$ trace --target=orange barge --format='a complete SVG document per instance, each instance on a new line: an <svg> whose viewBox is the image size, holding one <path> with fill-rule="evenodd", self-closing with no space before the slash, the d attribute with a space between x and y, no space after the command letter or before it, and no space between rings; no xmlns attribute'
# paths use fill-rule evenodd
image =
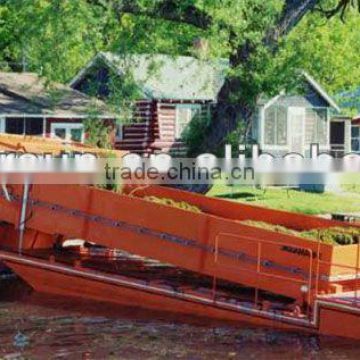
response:
<svg viewBox="0 0 360 360"><path fill-rule="evenodd" d="M14 185L0 191L1 246L0 258L37 291L100 300L128 306L136 306L234 321L247 321L258 324L315 333L360 339L360 300L358 296L360 245L335 246L245 225L241 221L248 220L264 221L297 230L324 229L345 224L314 217L235 203L157 186L125 188L122 194L87 186L69 185L42 185L24 186ZM112 255L119 250L128 254L120 260L107 257L91 262L84 247L78 252L64 248L64 244L71 239L81 239L90 243L90 249L97 246ZM147 201L143 196L153 196L172 199L179 202L184 201L201 209L200 214Z"/></svg>
<svg viewBox="0 0 360 360"><path fill-rule="evenodd" d="M296 230L325 229L345 225L339 222L221 200L163 187L128 187L120 194L88 186L70 185L3 185L0 189L0 259L37 291L68 296L81 297L128 306L136 306L191 315L234 321L245 321L261 325L334 336L343 336L360 340L360 300L359 296L360 244L341 246L334 246L243 224L245 220L262 221ZM61 153L65 147L60 143L43 139L0 135L0 150ZM200 214L147 201L144 196L152 196L186 202L201 209ZM72 144L66 146L66 150L93 152L106 156L106 151ZM81 239L80 245L74 245L74 239Z"/></svg>

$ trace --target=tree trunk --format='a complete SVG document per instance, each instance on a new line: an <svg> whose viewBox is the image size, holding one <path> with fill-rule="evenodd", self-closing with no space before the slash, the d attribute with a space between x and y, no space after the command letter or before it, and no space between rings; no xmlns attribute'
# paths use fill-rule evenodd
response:
<svg viewBox="0 0 360 360"><path fill-rule="evenodd" d="M255 109L255 98L253 102L252 101L239 99L238 103L232 103L228 100L232 95L227 92L229 91L225 86L221 92L223 98L218 101L213 112L211 121L203 150L211 152L217 149L225 141L228 134L235 130L242 124L243 128L243 133L244 139L248 134L250 129L251 123ZM239 82L232 79L228 79L226 83L230 86Z"/></svg>
<svg viewBox="0 0 360 360"><path fill-rule="evenodd" d="M251 79L241 79L231 77L227 78L220 92L212 121L207 134L207 139L203 145L203 150L212 151L219 147L230 132L236 129L240 122L244 122L244 128L249 131L254 112L256 108L256 100L262 89L251 89ZM121 0L113 3L116 12L120 15L124 13L163 19L175 22L188 24L203 30L209 29L215 20L207 13L191 3L179 7L179 0L159 0L149 7L144 7L140 0ZM284 0L284 6L275 24L265 35L262 44L271 52L275 53L278 49L280 39L288 34L300 21L305 15L314 9L316 5L322 4L322 0ZM248 43L236 49L235 44L232 57L229 64L234 68L241 64L244 68L251 72L251 62L252 54L257 50ZM348 7L357 3L360 11L360 0L339 0L336 7L327 12L327 16L330 17L339 12L343 14ZM231 25L226 24L226 28L230 30L229 45L231 46L236 43L236 34L232 32ZM91 3L103 4L105 1L93 0L86 0ZM233 101L235 95L237 100Z"/></svg>
<svg viewBox="0 0 360 360"><path fill-rule="evenodd" d="M227 78L218 96L218 101L215 109L213 113L212 120L208 130L207 139L204 145L204 151L213 151L223 144L228 134L236 129L242 121L245 130L244 136L248 135L253 117L256 107L257 97L261 95L249 87L249 79ZM275 54L278 49L279 42L282 37L287 35L300 21L305 15L315 7L319 0L287 0L275 26L268 31L262 42L269 51ZM250 65L252 54L257 50L247 43L244 45L242 45L230 59L230 66L235 67L241 64L244 69L251 68ZM236 94L237 101L233 102L234 94Z"/></svg>

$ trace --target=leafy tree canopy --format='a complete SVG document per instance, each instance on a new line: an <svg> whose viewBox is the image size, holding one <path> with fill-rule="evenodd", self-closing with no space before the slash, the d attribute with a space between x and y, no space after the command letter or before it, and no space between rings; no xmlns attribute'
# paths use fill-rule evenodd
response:
<svg viewBox="0 0 360 360"><path fill-rule="evenodd" d="M67 81L98 51L105 50L127 53L145 52L149 53L190 54L195 53L192 46L195 39L207 39L207 48L206 57L230 57L235 50L248 41L252 44L260 44L281 11L284 4L283 0L253 0L249 1L239 0L182 0L179 6L185 9L191 5L205 11L211 21L211 25L203 28L186 23L168 21L157 17L141 15L161 1L153 0L137 1L140 15L118 11L116 5L125 2L119 1L56 0L3 0L0 4L0 59L2 67L8 66L14 69L24 68L41 73L54 80ZM359 51L360 43L359 21L357 11L350 11L346 16L344 24L338 16L328 20L318 11L312 11L291 34L285 43L277 60L260 46L252 56L251 81L262 78L261 90L266 90L266 75L286 65L291 71L295 68L304 68L315 76L332 92L353 87L360 83ZM232 69L233 74L238 74L246 70L241 63ZM334 1L323 1L322 6L332 10L336 5ZM270 76L270 82L274 83L274 77L281 77L275 72L275 76Z"/></svg>
<svg viewBox="0 0 360 360"><path fill-rule="evenodd" d="M293 67L304 69L316 77L319 82L324 85L331 94L336 94L340 91L347 90L360 86L360 58L358 55L360 52L360 28L359 15L355 10L348 12L345 24L338 16L327 20L319 13L312 14L304 19L288 38L283 52L281 56L285 56L291 62Z"/></svg>
<svg viewBox="0 0 360 360"><path fill-rule="evenodd" d="M2 68L23 69L40 73L52 80L67 82L97 51L106 50L127 54L140 52L153 53L166 53L171 55L190 54L206 58L226 57L230 59L231 67L225 84L219 95L219 103L236 104L235 119L218 120L219 127L213 129L213 143L218 143L226 132L235 129L238 121L250 119L257 98L263 93L270 95L285 87L290 87L296 82L295 69L306 69L332 93L356 87L360 84L359 56L360 38L358 15L360 1L354 0L160 0L0 0L0 60ZM193 45L195 40L201 40L206 46L201 54L195 51Z"/></svg>

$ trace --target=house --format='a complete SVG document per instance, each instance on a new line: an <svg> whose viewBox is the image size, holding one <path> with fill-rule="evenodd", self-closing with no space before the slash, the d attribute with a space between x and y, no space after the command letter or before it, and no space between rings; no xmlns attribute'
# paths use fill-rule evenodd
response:
<svg viewBox="0 0 360 360"><path fill-rule="evenodd" d="M351 151L358 153L360 153L360 86L352 90L343 92L338 94L338 101L343 109L345 109L350 113L357 113L357 115L351 119L351 133L350 135Z"/></svg>
<svg viewBox="0 0 360 360"><path fill-rule="evenodd" d="M228 60L208 61L200 60L192 57L159 55L133 55L123 56L110 53L99 53L88 65L77 74L69 85L75 89L105 99L110 95L114 85L113 78L125 78L130 76L139 90L136 107L131 125L123 125L121 141L116 144L120 149L129 150L140 153L150 153L164 151L179 155L186 154L186 147L182 139L182 133L191 120L196 116L208 119L211 115L211 109L216 104L217 96L224 82L228 66ZM282 94L270 99L260 99L252 125L252 141L258 143L262 151L278 155L290 152L297 152L306 155L311 143L318 143L321 150L330 151L331 126L330 126L332 114L341 111L336 103L312 77L304 72L301 92L290 94ZM333 126L333 131L342 131L344 136L342 140L344 149L349 144L349 126Z"/></svg>
<svg viewBox="0 0 360 360"><path fill-rule="evenodd" d="M349 132L348 121L344 118L333 116L340 113L340 109L336 103L316 81L311 76L304 72L302 78L302 82L293 93L282 93L270 99L266 99L259 102L257 114L253 122L252 135L255 140L264 152L268 152L274 155L281 155L292 152L300 153L305 156L308 156L311 144L318 144L320 151L327 151L336 150L340 145L342 150L346 152L346 147L349 147ZM336 140L336 144L330 144L332 139ZM335 149L331 146L335 145Z"/></svg>
<svg viewBox="0 0 360 360"><path fill-rule="evenodd" d="M0 72L0 133L31 135L56 138L66 141L71 141L84 142L86 136L83 123L84 119L94 117L106 122L114 128L115 117L107 110L107 106L102 102L97 99L92 99L86 95L75 90L70 87L56 83L49 83L44 79L33 73L16 73Z"/></svg>
<svg viewBox="0 0 360 360"><path fill-rule="evenodd" d="M77 90L88 94L95 95L104 100L110 95L113 84L112 80L114 76L121 78L130 73L139 91L132 123L124 126L118 130L118 134L122 134L122 139L116 144L119 149L128 150L139 153L170 152L177 155L186 154L186 149L181 137L183 130L194 116L209 117L211 105L216 101L217 95L223 83L225 71L228 65L228 61L211 62L201 61L194 58L181 56L176 58L165 55L135 55L123 57L110 53L99 53L85 68L81 70L71 82L70 86Z"/></svg>

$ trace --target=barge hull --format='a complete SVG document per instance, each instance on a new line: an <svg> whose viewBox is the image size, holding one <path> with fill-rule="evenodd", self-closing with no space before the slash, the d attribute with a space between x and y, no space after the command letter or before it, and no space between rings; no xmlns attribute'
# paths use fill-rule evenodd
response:
<svg viewBox="0 0 360 360"><path fill-rule="evenodd" d="M160 310L166 312L230 322L242 323L250 323L257 325L295 331L312 332L316 331L308 322L301 319L282 318L269 312L238 308L232 304L214 300L208 297L193 293L178 293L159 287L147 286L118 277L112 276L95 271L56 264L9 254L0 253L0 258L4 260L7 266L11 269L37 292L63 296L68 296L109 303L130 307L138 307L151 310Z"/></svg>
<svg viewBox="0 0 360 360"><path fill-rule="evenodd" d="M360 315L360 307L340 304L332 301L332 297L323 296L314 302L314 316L310 319L285 316L275 312L259 310L236 305L219 300L215 300L210 297L188 292L178 292L164 288L152 286L123 277L111 275L97 271L21 256L5 252L0 252L0 256L11 269L38 292L62 296L66 296L104 302L130 307L138 307L151 310L160 310L169 313L174 313L237 323L249 323L259 326L265 326L284 330L350 338L360 340L360 324L358 320Z"/></svg>

